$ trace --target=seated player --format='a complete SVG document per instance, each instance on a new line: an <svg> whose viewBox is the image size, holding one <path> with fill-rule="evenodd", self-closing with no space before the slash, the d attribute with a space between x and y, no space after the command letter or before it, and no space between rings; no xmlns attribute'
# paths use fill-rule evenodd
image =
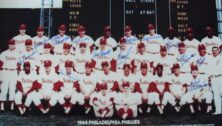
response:
<svg viewBox="0 0 222 126"><path fill-rule="evenodd" d="M133 118L137 117L137 111L138 105L142 104L141 97L142 96L138 93L133 93L130 88L130 84L127 82L126 81L123 85L123 91L118 93L115 98L115 106L117 111L117 115L121 118L124 119L129 118Z"/></svg>
<svg viewBox="0 0 222 126"><path fill-rule="evenodd" d="M94 112L96 117L103 118L112 117L114 113L114 108L113 110L114 104L114 98L115 96L111 93L109 92L108 87L106 83L105 83L101 85L100 86L100 90L95 96L92 100L91 98L91 105L93 106Z"/></svg>

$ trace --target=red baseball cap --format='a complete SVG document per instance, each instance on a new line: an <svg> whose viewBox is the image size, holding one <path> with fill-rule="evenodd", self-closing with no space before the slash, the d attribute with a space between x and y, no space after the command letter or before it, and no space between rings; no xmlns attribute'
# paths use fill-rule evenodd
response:
<svg viewBox="0 0 222 126"><path fill-rule="evenodd" d="M101 63L101 66L109 66L109 63L106 61L105 61Z"/></svg>
<svg viewBox="0 0 222 126"><path fill-rule="evenodd" d="M86 43L84 42L80 42L79 47L81 48L85 47L83 48L86 48Z"/></svg>
<svg viewBox="0 0 222 126"><path fill-rule="evenodd" d="M104 32L111 32L111 27L109 26L105 26L104 28Z"/></svg>
<svg viewBox="0 0 222 126"><path fill-rule="evenodd" d="M130 87L130 85L128 81L127 82L123 82L122 87Z"/></svg>
<svg viewBox="0 0 222 126"><path fill-rule="evenodd" d="M73 67L73 62L69 60L65 61L65 67Z"/></svg>
<svg viewBox="0 0 222 126"><path fill-rule="evenodd" d="M37 32L43 32L44 31L44 27L43 26L39 26L37 29Z"/></svg>
<svg viewBox="0 0 222 126"><path fill-rule="evenodd" d="M14 39L10 39L8 42L8 45L15 45L15 40Z"/></svg>
<svg viewBox="0 0 222 126"><path fill-rule="evenodd" d="M173 64L172 70L173 69L179 69L180 67L181 66L177 63Z"/></svg>
<svg viewBox="0 0 222 126"><path fill-rule="evenodd" d="M140 49L145 47L145 44L141 42L141 44L140 42L137 46L138 49Z"/></svg>
<svg viewBox="0 0 222 126"><path fill-rule="evenodd" d="M123 37L121 38L120 38L119 42L122 43L126 43L126 39Z"/></svg>
<svg viewBox="0 0 222 126"><path fill-rule="evenodd" d="M155 29L155 25L151 24L147 24L149 25L147 26L148 30L152 30Z"/></svg>
<svg viewBox="0 0 222 126"><path fill-rule="evenodd" d="M27 28L25 24L21 24L19 27L19 30L26 30L26 28Z"/></svg>
<svg viewBox="0 0 222 126"><path fill-rule="evenodd" d="M140 68L141 69L147 69L148 68L147 63L143 62L142 61Z"/></svg>
<svg viewBox="0 0 222 126"><path fill-rule="evenodd" d="M198 66L196 65L190 65L191 71L198 71Z"/></svg>
<svg viewBox="0 0 222 126"><path fill-rule="evenodd" d="M132 30L130 26L125 26L125 32L133 31Z"/></svg>
<svg viewBox="0 0 222 126"><path fill-rule="evenodd" d="M59 30L66 31L66 25L63 24L59 26Z"/></svg>
<svg viewBox="0 0 222 126"><path fill-rule="evenodd" d="M69 49L73 46L72 45L68 43L64 43L63 45L63 49Z"/></svg>
<svg viewBox="0 0 222 126"><path fill-rule="evenodd" d="M49 43L48 43L44 44L44 46L45 50L47 48L48 49L52 48L52 45Z"/></svg>
<svg viewBox="0 0 222 126"><path fill-rule="evenodd" d="M126 68L130 69L130 64L124 64L123 67L123 69L127 69Z"/></svg>
<svg viewBox="0 0 222 126"><path fill-rule="evenodd" d="M166 46L160 46L160 51L167 51L167 50Z"/></svg>
<svg viewBox="0 0 222 126"><path fill-rule="evenodd" d="M176 30L171 26L168 28L168 32L172 33L173 32Z"/></svg>
<svg viewBox="0 0 222 126"><path fill-rule="evenodd" d="M198 46L198 50L206 50L206 46L203 44L199 44Z"/></svg>
<svg viewBox="0 0 222 126"><path fill-rule="evenodd" d="M25 45L32 45L33 43L31 39L27 39L25 42Z"/></svg>
<svg viewBox="0 0 222 126"><path fill-rule="evenodd" d="M101 38L100 41L100 45L105 45L107 43L106 38Z"/></svg>
<svg viewBox="0 0 222 126"><path fill-rule="evenodd" d="M44 63L44 67L50 67L52 64L51 60L45 60Z"/></svg>
<svg viewBox="0 0 222 126"><path fill-rule="evenodd" d="M185 46L184 42L180 42L179 44L178 42L178 47L185 47Z"/></svg>
<svg viewBox="0 0 222 126"><path fill-rule="evenodd" d="M85 27L82 25L81 24L78 28L78 32L81 32L86 31Z"/></svg>

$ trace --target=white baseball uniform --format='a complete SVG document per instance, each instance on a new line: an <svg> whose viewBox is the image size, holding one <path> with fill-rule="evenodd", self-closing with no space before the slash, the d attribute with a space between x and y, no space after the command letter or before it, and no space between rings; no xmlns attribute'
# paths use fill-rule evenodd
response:
<svg viewBox="0 0 222 126"><path fill-rule="evenodd" d="M12 38L16 41L16 50L18 50L20 52L24 50L25 50L25 42L27 39L31 39L31 37L30 36L26 34L22 35L18 34L20 35L18 35Z"/></svg>
<svg viewBox="0 0 222 126"><path fill-rule="evenodd" d="M164 40L164 42L167 48L167 52L171 54L177 54L178 50L178 43L181 42L177 37L172 38L174 39L169 39L169 37L166 37Z"/></svg>
<svg viewBox="0 0 222 126"><path fill-rule="evenodd" d="M94 44L94 40L89 36L88 35L84 35L83 37L78 36L73 39L72 43L73 47L78 48L79 48L79 44L83 42L86 43L87 48L90 49L88 48Z"/></svg>
<svg viewBox="0 0 222 126"><path fill-rule="evenodd" d="M48 42L49 40L49 38L48 37L43 35L44 36L40 37L38 35L34 37L33 36L32 40L34 44L34 49L36 49L40 51L38 52L43 52L44 48L44 44Z"/></svg>
<svg viewBox="0 0 222 126"><path fill-rule="evenodd" d="M143 44L144 42L146 46L146 51L148 51L150 53L158 53L160 50L160 45L164 45L164 41L161 35L160 34L156 34L152 35L152 36L148 34L149 35L145 35L142 40Z"/></svg>
<svg viewBox="0 0 222 126"><path fill-rule="evenodd" d="M186 50L187 53L190 54L198 54L198 45L201 43L196 39L195 38L191 40L186 39L184 42Z"/></svg>
<svg viewBox="0 0 222 126"><path fill-rule="evenodd" d="M205 37L201 40L201 43L205 45L206 46L206 50L208 54L211 54L212 52L212 47L217 46L215 47L220 47L218 46L222 45L222 42L220 38L216 36L211 37L213 38L208 38L207 36Z"/></svg>
<svg viewBox="0 0 222 126"><path fill-rule="evenodd" d="M80 73L84 73L85 71L85 63L88 62L92 62L92 55L91 54L86 52L87 53L83 53L85 54L79 52L78 54L77 52L73 59L75 67L75 70Z"/></svg>
<svg viewBox="0 0 222 126"><path fill-rule="evenodd" d="M185 54L180 54L176 55L176 59L178 64L179 62L181 72L190 73L190 65L194 60L195 55L193 55L187 52L183 53Z"/></svg>
<svg viewBox="0 0 222 126"><path fill-rule="evenodd" d="M117 41L112 37L108 37L110 38L106 38L107 43L108 47L113 48L117 46ZM94 44L98 47L99 47L100 43L100 39L104 37L103 35L102 37L100 37L97 39L96 40Z"/></svg>

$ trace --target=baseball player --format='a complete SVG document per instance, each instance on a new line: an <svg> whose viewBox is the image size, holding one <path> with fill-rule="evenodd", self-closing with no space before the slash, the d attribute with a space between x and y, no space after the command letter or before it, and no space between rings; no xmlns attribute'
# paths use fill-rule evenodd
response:
<svg viewBox="0 0 222 126"><path fill-rule="evenodd" d="M40 26L39 26L36 31L37 33L37 35L32 38L32 40L34 44L34 48L39 50L39 52L43 52L43 50L44 44L48 42L49 40L49 38L48 37L44 35L44 27Z"/></svg>
<svg viewBox="0 0 222 126"><path fill-rule="evenodd" d="M64 43L63 46L62 52L63 51L62 53L56 53L56 60L55 58L56 62L56 64L57 64L55 69L56 69L57 74L59 70L60 69L64 69L65 67L64 68L65 62L65 61L69 60L73 61L74 57L74 56L71 52L72 45L67 43Z"/></svg>
<svg viewBox="0 0 222 126"><path fill-rule="evenodd" d="M31 39L27 39L25 42L25 50L21 52L21 54L19 58L18 62L20 65L24 65L22 64L26 61L28 61L32 64L31 68L32 67L31 69L33 70L37 70L39 67L37 62L37 58L39 55L38 50L34 49L33 48L33 41Z"/></svg>
<svg viewBox="0 0 222 126"><path fill-rule="evenodd" d="M156 33L155 34L155 30L156 30L154 25L153 24L149 24L147 28L149 33L149 34L144 36L142 40L143 44L144 42L146 46L146 51L151 54L158 54L159 52L159 47L160 45L164 45L164 41L161 35Z"/></svg>
<svg viewBox="0 0 222 126"><path fill-rule="evenodd" d="M94 61L91 54L87 51L87 47L86 43L82 42L78 44L79 47L78 48L80 49L76 50L76 55L74 56L74 60L73 60L75 64L75 70L77 73L84 74L85 70L85 63L88 62L92 62L94 65L95 66L96 61Z"/></svg>
<svg viewBox="0 0 222 126"><path fill-rule="evenodd" d="M75 46L76 50L79 46L79 44L84 42L85 44L86 42L87 50L89 49L91 49L93 50L94 46L93 48L94 41L90 36L86 35L86 30L85 26L80 25L78 28L78 33L79 35L73 39L72 44L74 48ZM92 50L88 50L90 51Z"/></svg>
<svg viewBox="0 0 222 126"><path fill-rule="evenodd" d="M111 30L110 26L105 26L104 29L104 35L103 36L98 38L95 42L95 46L100 47L100 40L103 39L101 38L106 39L107 43L107 46L110 48L116 48L117 47L117 43L115 39L112 37L111 36Z"/></svg>
<svg viewBox="0 0 222 126"><path fill-rule="evenodd" d="M190 64L193 62L195 55L190 53L186 50L185 45L183 42L180 42L178 45L178 51L179 53L180 54L176 55L176 59L180 66L180 68L181 72L186 73L190 73L190 69L188 68L190 68Z"/></svg>
<svg viewBox="0 0 222 126"><path fill-rule="evenodd" d="M104 84L104 82L107 86L107 88L108 92L113 94L117 92L118 90L119 92L119 88L118 81L117 82L116 78L113 78L117 75L112 71L110 70L110 66L108 62L105 61L101 63L102 69L103 71L99 73L96 74L98 75L102 78L98 78L97 84L96 88L97 86L97 91L101 90L100 89L100 86Z"/></svg>
<svg viewBox="0 0 222 126"><path fill-rule="evenodd" d="M142 92L141 95L143 104L140 106L139 107L139 112L142 113L143 113L143 108L145 108L147 104L148 100L148 91L147 93L149 85L149 84L154 81L153 77L154 78L152 73L148 72L148 67L147 63L141 63L140 68L140 72L136 74L136 78L138 83L140 84L141 92Z"/></svg>
<svg viewBox="0 0 222 126"><path fill-rule="evenodd" d="M25 24L21 24L19 27L19 35L18 35L14 37L13 36L13 40L17 41L16 42L16 48L20 53L23 49L24 51L25 46L24 48L25 42L27 39L31 39L31 37L30 36L26 34L26 30L27 28Z"/></svg>
<svg viewBox="0 0 222 126"><path fill-rule="evenodd" d="M23 115L25 112L27 107L29 107L31 103L31 101L37 93L32 90L33 89L35 85L33 85L33 84L37 77L37 74L31 70L31 66L30 62L25 62L23 65L24 70L21 72L17 79L17 83L16 85L17 91L15 95L15 104L17 105L21 115ZM38 106L41 104L39 103L33 103Z"/></svg>
<svg viewBox="0 0 222 126"><path fill-rule="evenodd" d="M91 63L86 62L85 67L85 73L79 76L81 77L78 78L81 78L79 82L80 88L80 90L84 98L84 107L86 111L85 110L85 114L88 114L91 109L91 105L93 104L90 104L91 98L92 100L95 96L96 82L96 75L94 73L92 68L93 68Z"/></svg>
<svg viewBox="0 0 222 126"><path fill-rule="evenodd" d="M167 36L164 40L164 42L167 48L167 52L171 55L176 55L178 51L178 43L181 41L176 37L175 36L175 30L171 25L168 29L168 38Z"/></svg>
<svg viewBox="0 0 222 126"><path fill-rule="evenodd" d="M130 64L124 64L123 66L122 73L121 71L117 72L117 76L120 78L118 78L118 82L120 90L121 91L123 91L123 84L127 82L128 83L130 84L130 88L132 92L141 93L142 93L140 86L140 85L137 81L139 80L135 79L136 77L136 75L131 73L131 68Z"/></svg>
<svg viewBox="0 0 222 126"><path fill-rule="evenodd" d="M111 48L109 48L108 44L107 39L101 38L100 41L100 48L97 50L95 50L92 52L93 60L97 61L96 62L96 66L94 67L98 70L102 70L101 65L102 62L106 61L110 63L111 64L111 68L114 72L116 69L116 61L114 60L113 53L113 49Z"/></svg>
<svg viewBox="0 0 222 126"><path fill-rule="evenodd" d="M10 48L4 51L0 54L0 60L2 63L1 67L0 65L2 71L0 80L2 81L1 86L0 103L0 110L4 110L4 102L8 101L7 100L7 93L9 96L8 100L11 102L11 110L15 109L14 108L14 98L16 86L16 79L12 79L12 78L16 78L18 74L18 66L17 62L19 57L19 54L17 50L16 49L16 41L13 39L12 39L8 41L8 47ZM9 77L10 74L10 79Z"/></svg>
<svg viewBox="0 0 222 126"><path fill-rule="evenodd" d="M179 112L179 108L176 105L175 97L174 97L170 91L169 86L170 88L171 83L168 82L170 82L169 78L170 77L164 76L163 72L164 74L164 66L161 64L157 64L157 66L155 68L155 72L156 76L154 76L154 81L155 79L154 83L156 83L156 89L157 89L156 91L159 95L159 97L161 104L161 108L159 107L160 105L157 104L157 107L161 115L163 112L164 108L167 104L168 103L172 106L173 106L176 111ZM155 89L154 86L153 88Z"/></svg>
<svg viewBox="0 0 222 126"><path fill-rule="evenodd" d="M124 37L126 41L126 44L133 47L135 50L137 46L137 45L140 41L137 37L132 35L132 30L131 26L125 26L124 33L125 31L125 36Z"/></svg>
<svg viewBox="0 0 222 126"><path fill-rule="evenodd" d="M189 84L191 77L189 75L181 73L180 70L180 65L178 63L174 63L176 64L173 64L172 71L173 71L173 75L170 76L169 79L170 82L168 82L172 84L169 87L170 91L173 95L175 97L176 101L180 101L183 96L187 91L187 87L188 87L190 83ZM177 107L180 111L180 106L178 106Z"/></svg>
<svg viewBox="0 0 222 126"><path fill-rule="evenodd" d="M59 101L60 105L63 105L66 115L67 114L69 113L73 105L74 105L78 102L81 105L85 104L84 103L84 98L82 94L78 92L80 92L80 90L78 82L80 78L79 78L78 74L73 71L73 65L74 65L72 61L68 60L65 63L65 70L60 70L59 75L60 79L63 83L61 90L58 94L58 103Z"/></svg>
<svg viewBox="0 0 222 126"><path fill-rule="evenodd" d="M208 26L206 28L206 37L204 37L201 41L201 43L205 45L206 46L206 50L207 54L211 54L212 52L212 47L217 46L218 47L222 45L222 42L220 38L214 35L213 36L214 31L212 27Z"/></svg>
<svg viewBox="0 0 222 126"><path fill-rule="evenodd" d="M193 29L189 27L189 28L186 29L186 35L187 33L186 38L188 39L184 40L185 47L187 51L187 53L192 54L197 54L198 52L197 53L198 45L201 43L196 39L194 37Z"/></svg>
<svg viewBox="0 0 222 126"><path fill-rule="evenodd" d="M177 62L175 56L168 55L167 48L166 46L160 46L160 55L157 56L159 57L154 58L154 66L156 66L158 64L162 64L163 66L164 71L163 71L164 73L162 74L167 75L165 74L170 75L172 73L171 68L174 62L175 63Z"/></svg>
<svg viewBox="0 0 222 126"><path fill-rule="evenodd" d="M189 106L191 113L195 113L195 111L193 107L194 100L198 100L199 103L203 102L202 101L202 100L206 100L207 108L206 112L209 113L212 109L211 103L212 103L213 95L208 84L208 78L206 76L200 75L199 76L198 67L197 65L191 65L191 67L192 79L187 93L182 96L180 103L181 106L187 104L189 104ZM201 110L200 104L198 107L198 110Z"/></svg>
<svg viewBox="0 0 222 126"><path fill-rule="evenodd" d="M137 65L139 65L143 62L146 62L151 68L150 70L152 70L152 66L153 62L154 56L147 53L146 50L145 44L141 42L142 43L140 43L137 45L138 51L135 55L132 56L132 60L131 63L132 67L132 71L136 73L140 68L141 67Z"/></svg>
<svg viewBox="0 0 222 126"><path fill-rule="evenodd" d="M131 85L127 82L124 82L122 86L123 88L122 92L119 92L114 99L115 99L115 106L117 111L117 115L121 118L124 119L129 118L133 118L137 117L137 109L138 105L142 104L141 95L139 93L135 93L131 91L130 86Z"/></svg>
<svg viewBox="0 0 222 126"><path fill-rule="evenodd" d="M91 103L93 107L94 111L96 117L103 118L112 117L114 113L114 108L113 110L114 104L114 98L115 96L108 91L108 87L107 84L103 84L101 85L100 86L100 90L92 100Z"/></svg>
<svg viewBox="0 0 222 126"><path fill-rule="evenodd" d="M211 62L211 58L208 54L207 56L206 47L204 44L200 44L199 43L198 48L199 55L198 55L194 57L194 60L192 64L194 64L198 66L198 70L199 74L204 74L206 75L210 72L208 72L210 68L212 61Z"/></svg>
<svg viewBox="0 0 222 126"><path fill-rule="evenodd" d="M35 98L31 100L35 103L42 103L43 105L44 106L40 106L40 110L45 114L49 111L51 107L56 105L59 97L58 92L60 92L63 84L61 80L59 80L59 78L57 74L52 70L52 63L50 60L46 60L45 62L44 60L44 72L41 73L38 77L34 83L38 85L40 85L36 90L37 93L36 94Z"/></svg>
<svg viewBox="0 0 222 126"><path fill-rule="evenodd" d="M66 32L66 25L63 24L59 26L58 30L59 34L52 37L49 41L52 45L54 47L54 51L57 53L62 53L63 44L66 43L71 44L71 37L65 34Z"/></svg>
<svg viewBox="0 0 222 126"><path fill-rule="evenodd" d="M134 46L129 46L131 45L126 43L126 40L123 36L119 41L119 46L115 52L114 53L114 57L116 58L117 62L117 67L118 69L122 69L123 65L127 63L131 63L130 62L132 59L132 57L135 53L136 52L134 48L132 47Z"/></svg>
<svg viewBox="0 0 222 126"><path fill-rule="evenodd" d="M217 115L222 114L222 109L221 111L222 105L221 101L222 102L221 98L222 94L222 85L221 87L222 75L221 69L222 67L222 59L220 55L219 54L219 48L217 47L213 47L212 50L212 64L210 68L211 68L210 75L211 73L210 79L211 77L211 84L213 92L214 101L215 107L215 112L212 114Z"/></svg>

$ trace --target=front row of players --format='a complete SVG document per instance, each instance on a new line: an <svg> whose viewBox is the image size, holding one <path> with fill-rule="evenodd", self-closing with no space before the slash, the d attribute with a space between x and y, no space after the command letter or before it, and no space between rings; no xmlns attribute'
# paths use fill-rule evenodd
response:
<svg viewBox="0 0 222 126"><path fill-rule="evenodd" d="M160 63L156 65L153 72L149 72L147 63L142 63L140 68L141 72L139 76L135 75L132 79L130 64L124 64L122 72L118 72L119 75L111 76L113 77L113 81L108 82L95 75L92 67L92 63L85 63L85 73L81 75L77 75L73 70L73 62L68 60L65 63L65 70L58 75L53 71L52 62L49 60L44 61L44 70L42 74L37 76L34 71L31 70L31 66L29 62L25 62L23 66L24 68L17 80L17 91L15 97L15 102L21 114L25 113L32 103L40 109L44 114L49 112L51 107L55 106L57 103L63 106L65 112L67 115L76 104L84 106L86 115L92 107L96 116L101 118L112 117L115 109L117 111L117 115L123 119L129 118L133 118L137 116L137 110L141 113L145 112L149 113L154 106L156 106L160 114L164 114L164 108L169 104L174 108L176 112L179 112L182 106L189 104L190 112L192 113L196 112L192 104L196 101L198 102L198 110L202 110L200 104L204 100L207 106L206 113L211 112L212 108L211 104L213 99L210 80L199 74L197 65L191 65L191 74L185 74L180 72L180 64L174 64L172 68L172 75L163 77L163 67ZM111 73L109 63L107 62L102 62L102 72L105 74ZM1 104L1 109L4 109L4 104Z"/></svg>

